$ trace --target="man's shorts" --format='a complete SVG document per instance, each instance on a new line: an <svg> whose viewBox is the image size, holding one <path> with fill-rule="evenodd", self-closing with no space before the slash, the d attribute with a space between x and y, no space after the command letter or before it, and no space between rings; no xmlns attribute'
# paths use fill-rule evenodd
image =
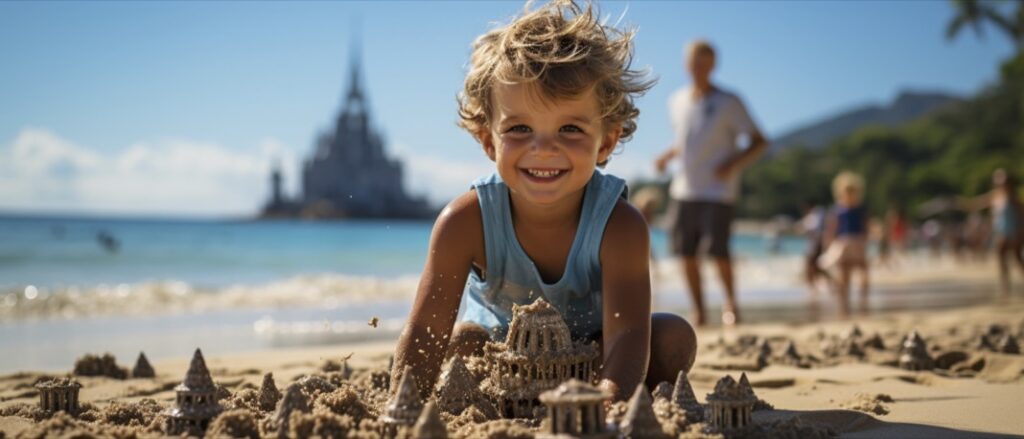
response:
<svg viewBox="0 0 1024 439"><path fill-rule="evenodd" d="M695 256L702 241L706 236L710 240L707 251L709 255L718 258L726 258L730 256L729 245L734 208L731 204L708 201L671 200L669 207L671 217L670 242L672 254L688 257Z"/></svg>

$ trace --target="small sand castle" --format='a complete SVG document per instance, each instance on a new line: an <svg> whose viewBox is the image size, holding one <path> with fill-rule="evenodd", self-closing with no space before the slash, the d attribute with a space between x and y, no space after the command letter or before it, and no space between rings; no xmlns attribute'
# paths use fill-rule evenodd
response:
<svg viewBox="0 0 1024 439"><path fill-rule="evenodd" d="M557 310L542 298L529 305L513 307L513 316L505 343L488 342L485 349L488 362L492 364L491 373L483 382L482 389L494 402L501 416L511 418L532 417L534 408L539 405L538 397L543 392L554 388L572 377L589 383L593 380L594 362L599 353L596 342L574 343L570 337L570 330Z"/></svg>
<svg viewBox="0 0 1024 439"><path fill-rule="evenodd" d="M385 437L395 437L400 429L413 427L420 415L423 408L423 403L420 398L420 394L411 372L411 368L407 366L404 370L394 396L388 402L380 419L382 429L381 434Z"/></svg>
<svg viewBox="0 0 1024 439"><path fill-rule="evenodd" d="M716 430L725 434L729 434L743 429L750 425L753 406L757 402L757 398L744 372L737 383L732 377L727 375L718 381L713 392L707 395L707 407L705 415L711 429Z"/></svg>
<svg viewBox="0 0 1024 439"><path fill-rule="evenodd" d="M135 365L132 370L132 378L155 378L155 371L154 369L143 352L140 352Z"/></svg>
<svg viewBox="0 0 1024 439"><path fill-rule="evenodd" d="M682 369L677 376L672 395L672 402L686 413L686 420L689 422L701 422L704 418L704 409L696 398L686 372Z"/></svg>
<svg viewBox="0 0 1024 439"><path fill-rule="evenodd" d="M884 350L886 349L884 341L880 335L876 332L870 337L864 341L863 346L865 348L869 347L878 350Z"/></svg>
<svg viewBox="0 0 1024 439"><path fill-rule="evenodd" d="M647 392L642 382L637 387L629 401L626 413L620 425L620 432L622 437L631 439L648 438L668 438L654 412L652 398Z"/></svg>
<svg viewBox="0 0 1024 439"><path fill-rule="evenodd" d="M1003 338L1000 343L998 348L999 352L1010 354L1020 354L1020 348L1017 339L1011 334L1007 333Z"/></svg>
<svg viewBox="0 0 1024 439"><path fill-rule="evenodd" d="M432 400L425 405L421 414L413 427L411 435L413 439L447 439L448 435L446 425L440 417L437 407Z"/></svg>
<svg viewBox="0 0 1024 439"><path fill-rule="evenodd" d="M309 413L311 410L309 400L299 384L293 383L287 387L284 397L278 404L273 419L272 417L273 426L276 428L279 438L287 438L290 434L290 420L292 412Z"/></svg>
<svg viewBox="0 0 1024 439"><path fill-rule="evenodd" d="M992 351L996 351L996 348L991 342L986 334L980 334L973 345L974 349L979 350Z"/></svg>
<svg viewBox="0 0 1024 439"><path fill-rule="evenodd" d="M202 436L212 419L221 413L222 409L215 396L217 389L213 382L201 352L197 347L183 382L174 388L176 395L176 406L167 411L166 434L171 435L178 435L185 433L192 435Z"/></svg>
<svg viewBox="0 0 1024 439"><path fill-rule="evenodd" d="M575 379L570 379L557 387L540 395L539 400L547 406L548 418L538 438L585 438L590 439L615 437L615 433L609 430L605 423L604 403L611 397L606 393L585 382Z"/></svg>
<svg viewBox="0 0 1024 439"><path fill-rule="evenodd" d="M455 354L444 369L439 378L436 394L438 408L444 412L457 415L470 406L475 405L487 414L494 415L494 408L484 394L478 389L478 384L466 366L461 356Z"/></svg>
<svg viewBox="0 0 1024 439"><path fill-rule="evenodd" d="M899 357L899 367L903 369L916 371L923 370L931 370L934 366L934 361L927 351L927 345L916 330L908 334L903 343L901 353Z"/></svg>
<svg viewBox="0 0 1024 439"><path fill-rule="evenodd" d="M74 380L69 378L59 378L38 383L34 386L39 392L39 407L41 411L54 413L59 411L63 411L73 416L79 413L79 392L81 388L81 384Z"/></svg>
<svg viewBox="0 0 1024 439"><path fill-rule="evenodd" d="M671 401L673 390L673 385L667 382L660 382L655 388L655 389L651 391L651 395L654 401L664 400L665 401Z"/></svg>
<svg viewBox="0 0 1024 439"><path fill-rule="evenodd" d="M274 410L278 402L283 396L276 386L271 372L264 375L258 397L258 403L261 410L268 411Z"/></svg>

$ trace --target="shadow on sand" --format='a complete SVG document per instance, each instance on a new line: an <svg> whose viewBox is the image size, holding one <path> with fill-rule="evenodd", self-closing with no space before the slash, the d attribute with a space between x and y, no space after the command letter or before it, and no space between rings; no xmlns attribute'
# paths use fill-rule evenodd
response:
<svg viewBox="0 0 1024 439"><path fill-rule="evenodd" d="M776 420L787 420L795 417L806 423L816 423L830 426L841 438L918 438L925 439L962 438L966 437L986 439L1005 438L1024 438L1022 435L981 432L921 424L894 422L888 422L877 419L868 414L850 410L827 410L805 411L775 410L764 410L753 413L753 417L756 421L765 422Z"/></svg>

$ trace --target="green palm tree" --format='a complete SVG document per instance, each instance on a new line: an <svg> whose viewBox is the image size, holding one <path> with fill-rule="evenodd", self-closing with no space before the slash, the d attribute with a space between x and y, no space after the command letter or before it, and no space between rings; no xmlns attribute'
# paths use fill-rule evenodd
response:
<svg viewBox="0 0 1024 439"><path fill-rule="evenodd" d="M1004 32L1014 43L1020 49L1024 44L1024 1L1020 0L1013 1L1018 6L1015 16L1003 15L1000 9L1001 4L990 0L952 0L956 14L953 19L948 25L946 31L946 37L951 40L955 38L965 26L971 26L979 37L983 37L983 24L987 22Z"/></svg>

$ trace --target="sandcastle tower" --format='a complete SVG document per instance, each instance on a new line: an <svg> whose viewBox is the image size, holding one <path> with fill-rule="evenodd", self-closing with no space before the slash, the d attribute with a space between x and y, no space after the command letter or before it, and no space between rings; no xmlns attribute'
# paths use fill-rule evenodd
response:
<svg viewBox="0 0 1024 439"><path fill-rule="evenodd" d="M585 382L575 379L570 379L552 390L542 393L539 398L547 407L548 418L538 438L586 438L590 439L615 437L614 432L609 431L605 424L604 402L611 397L606 393Z"/></svg>
<svg viewBox="0 0 1024 439"><path fill-rule="evenodd" d="M620 432L622 437L631 439L648 438L669 438L664 432L660 423L657 418L652 405L653 403L651 396L647 392L642 382L637 387L629 401L627 411L620 425Z"/></svg>
<svg viewBox="0 0 1024 439"><path fill-rule="evenodd" d="M746 428L751 422L751 414L757 399L744 372L738 384L732 377L727 375L718 381L713 392L707 395L707 407L705 416L711 428L726 434Z"/></svg>
<svg viewBox="0 0 1024 439"><path fill-rule="evenodd" d="M486 411L490 411L492 415L494 410L484 394L478 389L478 384L466 366L461 356L455 354L449 362L447 366L440 375L436 393L438 401L437 405L441 411L457 415L473 404L485 406Z"/></svg>
<svg viewBox="0 0 1024 439"><path fill-rule="evenodd" d="M432 400L425 405L421 414L413 427L411 435L413 439L447 439L448 435L446 426L440 417L437 407Z"/></svg>
<svg viewBox="0 0 1024 439"><path fill-rule="evenodd" d="M996 348L991 342L986 334L980 334L973 345L974 349L979 350L996 351Z"/></svg>
<svg viewBox="0 0 1024 439"><path fill-rule="evenodd" d="M672 395L672 402L686 413L686 418L688 422L698 422L703 420L704 416L704 409L697 400L694 393L685 370L681 370L677 376Z"/></svg>
<svg viewBox="0 0 1024 439"><path fill-rule="evenodd" d="M287 438L290 432L290 418L292 413L296 411L303 413L307 413L311 411L310 404L306 395L299 384L293 383L286 388L284 398L278 404L273 419L273 426L276 427L279 438Z"/></svg>
<svg viewBox="0 0 1024 439"><path fill-rule="evenodd" d="M264 375L258 397L258 403L261 410L268 411L274 410L278 402L283 396L276 386L271 372Z"/></svg>
<svg viewBox="0 0 1024 439"><path fill-rule="evenodd" d="M908 370L931 370L934 365L934 361L928 353L926 344L916 330L909 333L903 343L901 353L899 360L899 367Z"/></svg>
<svg viewBox="0 0 1024 439"><path fill-rule="evenodd" d="M542 298L529 305L523 306L513 305L513 316L505 343L488 342L485 348L487 358L492 365L491 374L483 382L482 389L494 402L501 416L511 418L532 417L534 407L539 405L538 397L543 392L554 388L571 378L591 383L594 373L594 361L599 354L596 342L574 343L570 337L570 330L557 310Z"/></svg>
<svg viewBox="0 0 1024 439"><path fill-rule="evenodd" d="M885 345L884 341L880 335L877 332L863 342L863 347L868 347L879 350L885 350Z"/></svg>
<svg viewBox="0 0 1024 439"><path fill-rule="evenodd" d="M174 388L176 395L176 406L167 411L167 417L166 434L171 435L179 435L186 432L192 435L202 436L212 419L222 412L222 408L216 398L216 387L213 382L202 355L201 351L197 348L183 382Z"/></svg>
<svg viewBox="0 0 1024 439"><path fill-rule="evenodd" d="M1011 334L1007 333L1002 339L998 348L999 352L1010 354L1020 354L1020 348L1017 339Z"/></svg>
<svg viewBox="0 0 1024 439"><path fill-rule="evenodd" d="M385 437L395 437L400 429L412 427L417 421L423 408L423 403L411 372L411 368L407 366L403 372L395 394L388 402L380 419L382 429L381 434Z"/></svg>
<svg viewBox="0 0 1024 439"><path fill-rule="evenodd" d="M39 392L39 409L45 412L52 412L63 411L73 416L79 412L79 392L82 386L76 381L70 378L64 377L38 383L34 386Z"/></svg>
<svg viewBox="0 0 1024 439"><path fill-rule="evenodd" d="M673 390L673 385L667 382L663 381L658 384L655 389L651 391L651 395L654 401L664 400L665 401L670 401L672 396Z"/></svg>
<svg viewBox="0 0 1024 439"><path fill-rule="evenodd" d="M143 352L140 353L132 372L132 378L155 378L155 371Z"/></svg>

